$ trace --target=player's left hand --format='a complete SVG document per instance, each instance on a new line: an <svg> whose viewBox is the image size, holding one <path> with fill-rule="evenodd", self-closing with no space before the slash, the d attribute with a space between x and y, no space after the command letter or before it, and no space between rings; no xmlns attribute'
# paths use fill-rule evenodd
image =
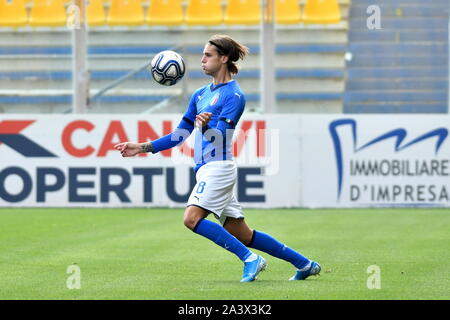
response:
<svg viewBox="0 0 450 320"><path fill-rule="evenodd" d="M197 127L201 127L199 128L206 126L209 122L211 120L212 114L211 112L204 112L196 116L196 123Z"/></svg>
<svg viewBox="0 0 450 320"><path fill-rule="evenodd" d="M123 142L118 144L117 144L113 147L121 153L122 157L132 157L142 152L142 143Z"/></svg>

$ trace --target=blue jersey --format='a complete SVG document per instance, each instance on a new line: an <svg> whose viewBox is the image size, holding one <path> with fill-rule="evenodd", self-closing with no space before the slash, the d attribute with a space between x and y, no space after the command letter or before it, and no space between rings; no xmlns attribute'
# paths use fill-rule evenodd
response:
<svg viewBox="0 0 450 320"><path fill-rule="evenodd" d="M194 150L195 172L204 164L212 161L227 160L232 159L232 137L236 126L245 108L245 98L244 94L235 80L232 80L226 83L219 84L215 86L211 83L195 91L190 100L187 110L184 115L182 120L176 130L169 135L161 138L152 142L154 153L170 148L183 142L194 129L196 115L205 112L213 113L211 119L207 125L197 132L194 145ZM188 134L181 132L187 130Z"/></svg>

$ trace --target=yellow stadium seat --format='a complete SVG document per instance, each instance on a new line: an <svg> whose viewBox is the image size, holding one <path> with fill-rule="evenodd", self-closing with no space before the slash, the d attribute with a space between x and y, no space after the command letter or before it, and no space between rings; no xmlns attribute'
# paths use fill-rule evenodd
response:
<svg viewBox="0 0 450 320"><path fill-rule="evenodd" d="M0 26L12 27L16 27L25 26L28 22L28 18L25 4L24 0L0 0Z"/></svg>
<svg viewBox="0 0 450 320"><path fill-rule="evenodd" d="M217 25L223 23L223 12L221 4L221 0L189 0L188 3L186 12L185 21L188 25Z"/></svg>
<svg viewBox="0 0 450 320"><path fill-rule="evenodd" d="M153 25L179 25L183 23L183 12L181 0L152 0L150 5L146 19L146 23Z"/></svg>
<svg viewBox="0 0 450 320"><path fill-rule="evenodd" d="M281 24L295 24L301 22L301 12L299 2L298 0L275 0L275 19L276 23Z"/></svg>
<svg viewBox="0 0 450 320"><path fill-rule="evenodd" d="M106 22L106 17L104 7L104 1L102 0L88 0L88 2L86 14L87 18L87 22L89 26L100 26L105 24Z"/></svg>
<svg viewBox="0 0 450 320"><path fill-rule="evenodd" d="M226 24L230 25L235 24L241 24L246 25L259 24L261 19L261 8L259 0L229 0L227 8L226 8L224 20Z"/></svg>
<svg viewBox="0 0 450 320"><path fill-rule="evenodd" d="M339 23L341 18L339 5L337 0L307 0L304 7L302 19L303 19L304 23L315 24L332 24Z"/></svg>
<svg viewBox="0 0 450 320"><path fill-rule="evenodd" d="M29 22L31 26L62 26L66 25L66 14L64 6L63 0L35 0L31 9Z"/></svg>
<svg viewBox="0 0 450 320"><path fill-rule="evenodd" d="M141 0L111 0L111 4L108 15L107 20L108 25L116 25L133 26L142 25L144 22L144 12L143 8L141 4Z"/></svg>

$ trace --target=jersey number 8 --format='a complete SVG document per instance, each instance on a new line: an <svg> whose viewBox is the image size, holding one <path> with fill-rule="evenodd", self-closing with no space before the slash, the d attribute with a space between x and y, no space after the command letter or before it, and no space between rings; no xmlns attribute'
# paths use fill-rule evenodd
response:
<svg viewBox="0 0 450 320"><path fill-rule="evenodd" d="M205 185L206 185L206 182L202 181L201 181L198 186L196 192L197 193L203 193Z"/></svg>

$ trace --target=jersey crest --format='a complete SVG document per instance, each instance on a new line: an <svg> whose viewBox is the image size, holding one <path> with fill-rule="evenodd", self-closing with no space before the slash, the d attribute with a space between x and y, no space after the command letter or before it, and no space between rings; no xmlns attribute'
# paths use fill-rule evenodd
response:
<svg viewBox="0 0 450 320"><path fill-rule="evenodd" d="M210 102L210 106L212 106L216 104L219 98L219 93L216 93L213 97Z"/></svg>

